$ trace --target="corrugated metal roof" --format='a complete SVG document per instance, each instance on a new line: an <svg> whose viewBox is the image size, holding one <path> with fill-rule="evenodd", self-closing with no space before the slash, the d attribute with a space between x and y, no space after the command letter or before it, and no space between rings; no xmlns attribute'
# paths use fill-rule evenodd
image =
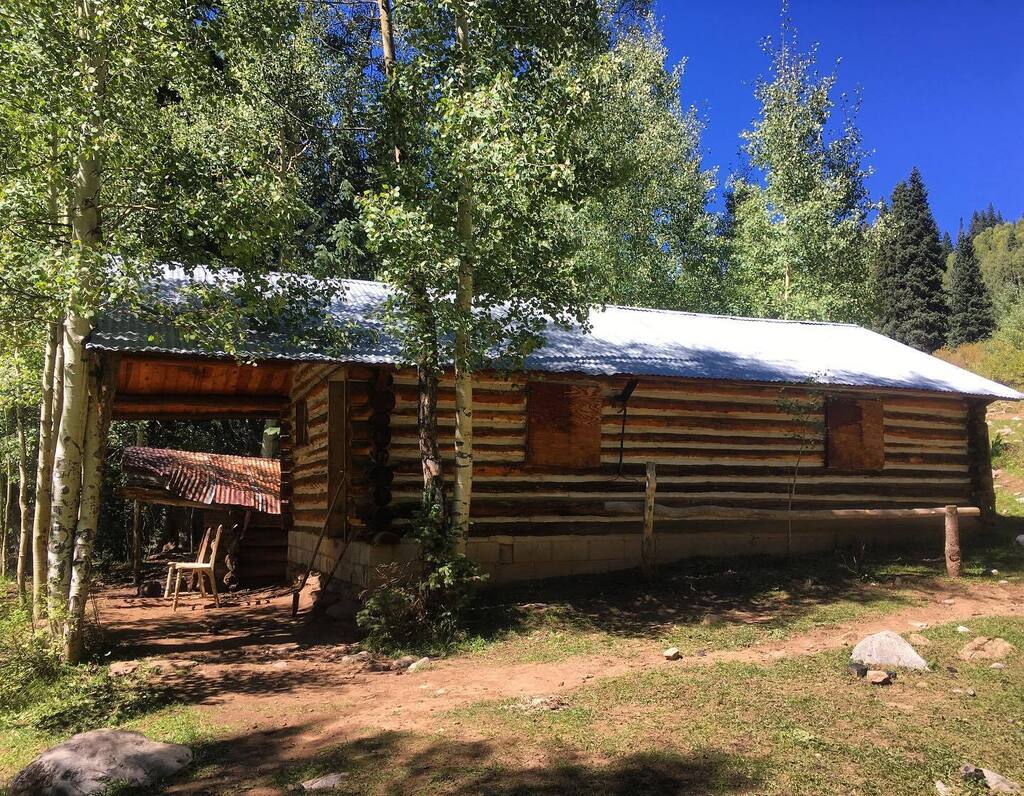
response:
<svg viewBox="0 0 1024 796"><path fill-rule="evenodd" d="M270 514L280 514L281 467L279 459L239 456L133 446L124 450L123 467L130 480L165 480L165 487L169 494L187 500L205 504L242 507Z"/></svg>
<svg viewBox="0 0 1024 796"><path fill-rule="evenodd" d="M549 324L545 334L545 344L525 357L525 370L605 375L668 376L699 379L911 389L994 398L1020 399L1024 396L1012 389L863 328L848 324L757 319L613 306L592 310L589 331L578 327L568 329ZM384 332L380 314L389 292L383 283L343 279L341 295L332 301L328 314L336 322L356 331L347 352L329 357L314 347L257 334L243 353L253 352L259 357L297 360L401 364L399 343ZM150 324L120 312L101 316L88 347L98 350L207 356L220 354L186 342L172 326ZM165 290L205 275L200 271L187 273L178 267L166 270Z"/></svg>

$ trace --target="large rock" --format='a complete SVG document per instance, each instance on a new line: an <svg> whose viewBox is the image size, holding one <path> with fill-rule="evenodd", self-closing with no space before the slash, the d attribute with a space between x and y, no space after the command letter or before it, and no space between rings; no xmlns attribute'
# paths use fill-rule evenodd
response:
<svg viewBox="0 0 1024 796"><path fill-rule="evenodd" d="M102 793L115 783L137 786L146 786L177 772L192 761L192 751L186 746L153 742L140 733L108 729L100 729L78 734L62 744L46 750L15 776L10 785L10 796L85 796Z"/></svg>
<svg viewBox="0 0 1024 796"><path fill-rule="evenodd" d="M971 641L960 650L959 657L964 660L1002 660L1015 651L1015 646L1001 638L990 638L979 636Z"/></svg>
<svg viewBox="0 0 1024 796"><path fill-rule="evenodd" d="M875 667L882 667L891 666L923 670L928 668L927 664L908 642L892 631L883 631L862 639L854 648L851 654L851 660Z"/></svg>

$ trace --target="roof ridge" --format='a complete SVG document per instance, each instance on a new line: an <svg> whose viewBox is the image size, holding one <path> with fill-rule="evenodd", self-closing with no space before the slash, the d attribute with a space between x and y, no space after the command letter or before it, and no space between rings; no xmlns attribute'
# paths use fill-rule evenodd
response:
<svg viewBox="0 0 1024 796"><path fill-rule="evenodd" d="M657 313L690 317L713 318L729 320L772 323L828 326L867 329L859 324L848 322L825 321L806 319L788 319L755 317L717 313L706 313L693 311L675 310L664 308L654 308L615 304L607 304L606 307L618 309L649 313Z"/></svg>

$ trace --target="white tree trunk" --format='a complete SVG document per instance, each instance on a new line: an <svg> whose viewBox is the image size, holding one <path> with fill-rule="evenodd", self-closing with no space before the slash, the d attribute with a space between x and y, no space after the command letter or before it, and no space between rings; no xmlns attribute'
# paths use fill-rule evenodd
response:
<svg viewBox="0 0 1024 796"><path fill-rule="evenodd" d="M18 407L15 411L18 445L18 473L19 477L18 490L19 512L19 541L16 579L20 598L23 604L27 604L28 600L27 580L30 557L31 533L32 529L29 499L28 464L28 451L25 424L22 408Z"/></svg>
<svg viewBox="0 0 1024 796"><path fill-rule="evenodd" d="M48 554L48 614L51 620L51 627L65 614L70 583L70 564L74 533L78 520L88 401L88 370L82 342L92 326L87 319L73 315L66 320L64 326L63 400L54 454L51 519Z"/></svg>
<svg viewBox="0 0 1024 796"><path fill-rule="evenodd" d="M89 399L82 469L83 473L79 516L75 537L64 639L65 657L70 663L78 663L82 656L85 606L87 602L91 583L92 559L101 501L102 474L112 395L111 361L103 368L98 360L92 359L89 363Z"/></svg>
<svg viewBox="0 0 1024 796"><path fill-rule="evenodd" d="M56 631L56 621L66 610L70 587L70 562L75 530L78 523L87 413L89 402L89 369L84 350L84 340L92 328L93 283L97 254L101 241L100 197L102 185L102 166L99 154L104 127L103 105L107 72L106 45L98 39L97 9L92 0L76 0L76 16L83 53L81 68L84 119L77 147L77 170L74 181L74 206L70 214L74 241L72 251L77 260L76 279L64 324L63 405L56 439L49 555L49 583L48 606L52 630Z"/></svg>
<svg viewBox="0 0 1024 796"><path fill-rule="evenodd" d="M12 479L10 459L7 459L6 472L2 478L3 487L2 500L2 511L0 511L0 579L6 578L8 567L7 553L8 549L8 539L10 524L10 511L12 504Z"/></svg>
<svg viewBox="0 0 1024 796"><path fill-rule="evenodd" d="M47 543L50 520L54 455L55 419L59 417L57 380L58 357L62 339L62 325L58 322L50 322L42 376L42 395L38 435L39 439L35 494L35 506L32 531L33 547L33 619L37 621L43 616L45 605L47 560Z"/></svg>
<svg viewBox="0 0 1024 796"><path fill-rule="evenodd" d="M457 209L457 233L461 246L456 293L458 320L455 332L455 477L453 495L453 521L457 536L457 551L463 553L469 535L473 469L473 386L470 368L472 319L474 284L473 242L474 236L473 216L472 177L464 166L460 181ZM468 68L469 42L468 19L463 11L456 16L457 39Z"/></svg>

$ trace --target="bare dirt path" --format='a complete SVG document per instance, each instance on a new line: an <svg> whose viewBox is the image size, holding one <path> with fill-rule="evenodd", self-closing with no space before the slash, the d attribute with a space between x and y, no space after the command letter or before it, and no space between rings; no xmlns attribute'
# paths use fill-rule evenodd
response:
<svg viewBox="0 0 1024 796"><path fill-rule="evenodd" d="M470 655L437 662L418 672L377 671L350 653L351 632L324 619L311 623L290 619L290 598L269 592L235 598L237 603L219 611L187 607L174 614L159 600L132 600L125 592L107 591L99 600L99 614L108 633L120 642L121 657L156 657L184 701L194 705L232 738L217 746L217 763L206 776L172 787L173 793L217 793L248 792L237 787L320 750L375 731L436 732L437 714L484 700L556 695L596 679L668 666L702 666L721 661L740 661L760 664L854 644L861 636L884 629L907 632L920 626L954 622L968 624L972 617L1024 615L1024 587L992 583L950 584L917 592L922 604L885 615L820 627L779 641L665 662L656 640L630 639L619 642L607 654L575 656L551 663L507 663L488 655Z"/></svg>

